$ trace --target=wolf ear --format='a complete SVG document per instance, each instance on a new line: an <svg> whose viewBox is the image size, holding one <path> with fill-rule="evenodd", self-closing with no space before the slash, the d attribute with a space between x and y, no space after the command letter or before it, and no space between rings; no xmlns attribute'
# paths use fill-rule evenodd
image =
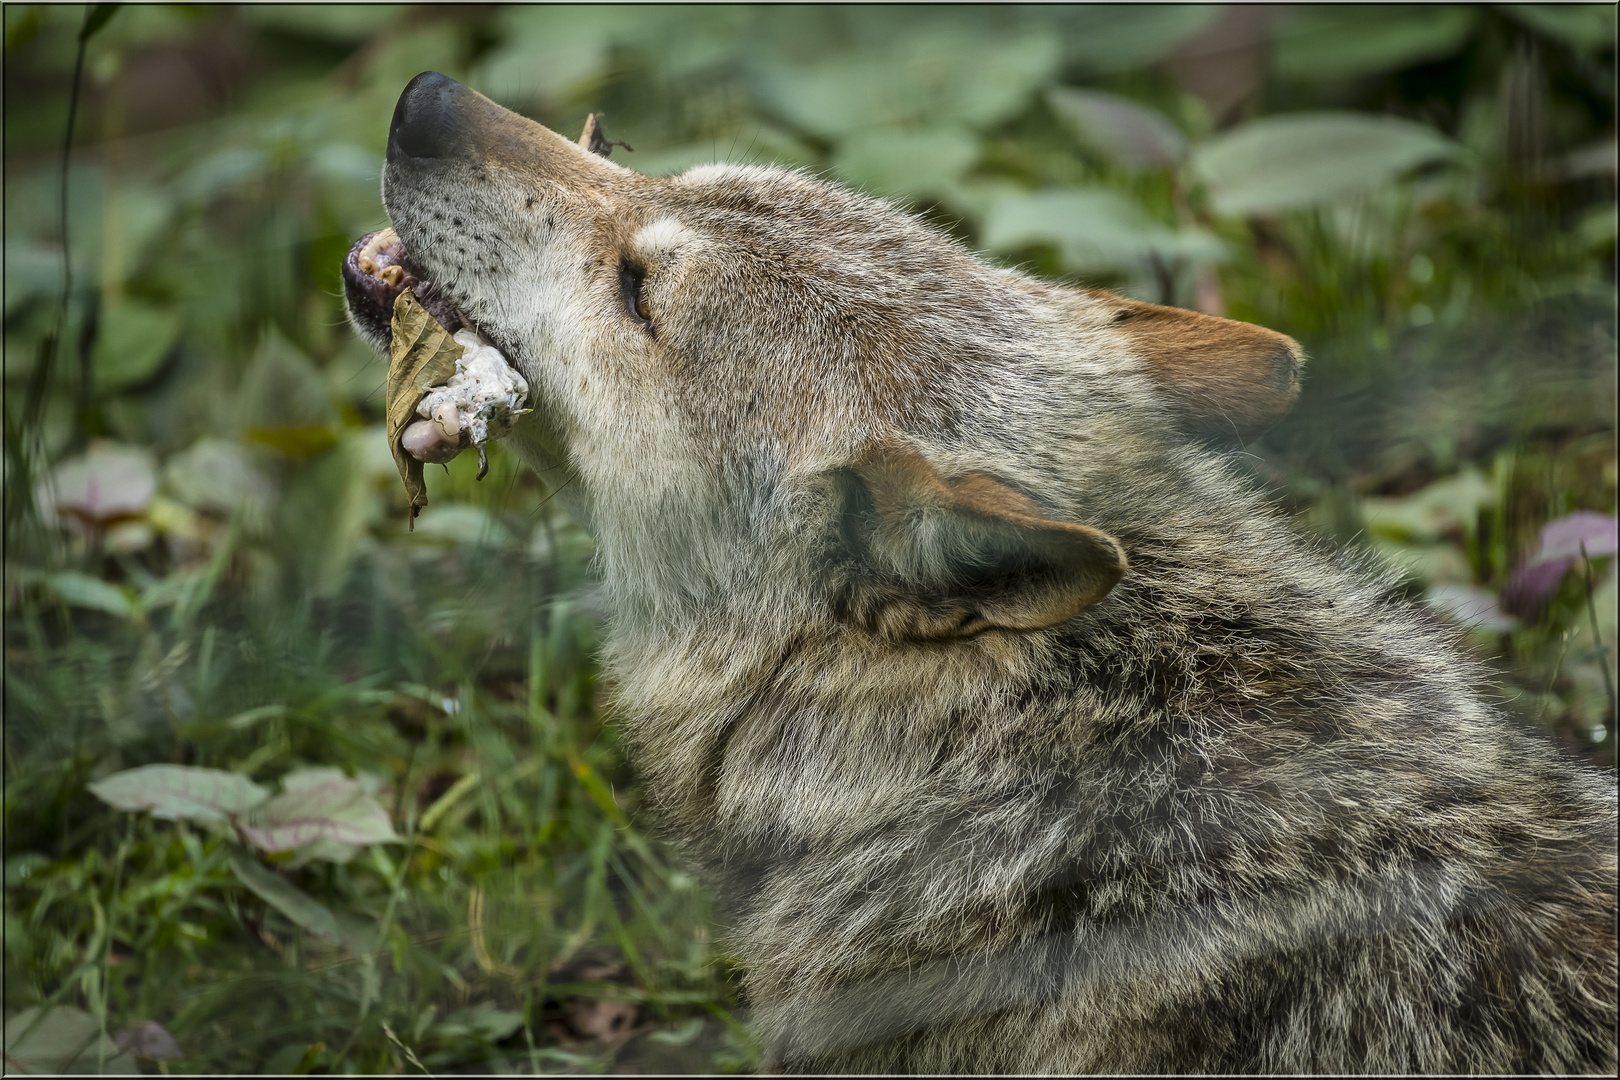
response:
<svg viewBox="0 0 1620 1080"><path fill-rule="evenodd" d="M582 133L576 144L592 153L604 157L610 157L613 146L623 147L627 151L634 150L626 143L607 139L601 123L601 114L591 112L587 117Z"/></svg>
<svg viewBox="0 0 1620 1080"><path fill-rule="evenodd" d="M1175 308L1110 297L1118 306L1113 327L1126 333L1150 372L1175 400L1183 430L1189 435L1241 443L1261 435L1287 413L1297 397L1304 356L1298 344L1287 336L1256 325Z"/></svg>
<svg viewBox="0 0 1620 1080"><path fill-rule="evenodd" d="M862 510L861 544L880 581L861 589L850 614L887 636L901 638L943 638L964 636L993 628L1035 630L1066 621L1101 600L1124 575L1127 560L1118 540L1094 528L1044 517L1029 498L979 471L948 482L911 447L886 447L867 454L853 469L869 502Z"/></svg>

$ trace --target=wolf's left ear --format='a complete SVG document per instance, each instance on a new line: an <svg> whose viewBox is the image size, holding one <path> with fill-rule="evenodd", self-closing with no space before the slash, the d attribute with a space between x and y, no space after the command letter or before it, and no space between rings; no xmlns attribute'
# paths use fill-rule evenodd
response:
<svg viewBox="0 0 1620 1080"><path fill-rule="evenodd" d="M1260 436L1286 414L1297 398L1304 355L1294 339L1256 325L1175 308L1110 297L1110 302L1118 305L1112 327L1125 333L1157 382L1169 392L1176 404L1183 431L1195 437L1241 442Z"/></svg>
<svg viewBox="0 0 1620 1080"><path fill-rule="evenodd" d="M622 147L627 150L634 150L627 143L608 140L602 127L601 114L592 113L587 116L582 134L577 141L579 146L594 154L604 157L610 157L613 146Z"/></svg>
<svg viewBox="0 0 1620 1080"><path fill-rule="evenodd" d="M852 615L888 636L902 638L940 638L962 636L993 628L1035 630L1073 618L1106 596L1126 571L1126 558L1119 541L1095 528L1046 518L1027 496L978 471L948 482L912 448L889 446L868 453L853 469L869 501L863 515L862 545L881 582L860 591Z"/></svg>

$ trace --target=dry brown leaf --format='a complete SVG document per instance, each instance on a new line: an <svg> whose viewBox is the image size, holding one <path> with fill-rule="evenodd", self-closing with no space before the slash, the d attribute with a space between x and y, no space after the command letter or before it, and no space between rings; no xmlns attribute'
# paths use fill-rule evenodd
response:
<svg viewBox="0 0 1620 1080"><path fill-rule="evenodd" d="M400 437L405 428L415 421L417 405L429 388L446 384L455 373L457 360L465 350L421 305L409 288L396 298L392 314L390 360L386 384L386 413L389 444L410 501L411 523L427 501L423 465L402 448Z"/></svg>

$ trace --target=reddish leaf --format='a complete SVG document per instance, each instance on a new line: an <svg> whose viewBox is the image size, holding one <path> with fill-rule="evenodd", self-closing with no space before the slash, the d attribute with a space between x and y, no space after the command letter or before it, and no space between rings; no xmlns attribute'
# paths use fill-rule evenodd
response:
<svg viewBox="0 0 1620 1080"><path fill-rule="evenodd" d="M1615 554L1620 533L1616 518L1587 511L1578 511L1567 516L1548 523L1541 531L1539 549L1534 559L1539 562L1578 556L1582 553L1583 545L1586 556L1595 557Z"/></svg>
<svg viewBox="0 0 1620 1080"><path fill-rule="evenodd" d="M1523 563L1510 574L1501 592L1501 605L1503 609L1523 619L1532 619L1558 589L1572 561L1567 557L1547 561Z"/></svg>

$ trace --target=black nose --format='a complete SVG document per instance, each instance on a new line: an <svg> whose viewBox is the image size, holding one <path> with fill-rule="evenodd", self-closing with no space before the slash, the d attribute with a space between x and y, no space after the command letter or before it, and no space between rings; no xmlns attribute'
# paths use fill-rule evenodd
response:
<svg viewBox="0 0 1620 1080"><path fill-rule="evenodd" d="M453 156L460 146L460 125L456 122L459 99L468 93L466 87L438 72L428 71L413 78L401 94L391 121L388 146L388 160L394 160L401 154L416 158L437 158Z"/></svg>

